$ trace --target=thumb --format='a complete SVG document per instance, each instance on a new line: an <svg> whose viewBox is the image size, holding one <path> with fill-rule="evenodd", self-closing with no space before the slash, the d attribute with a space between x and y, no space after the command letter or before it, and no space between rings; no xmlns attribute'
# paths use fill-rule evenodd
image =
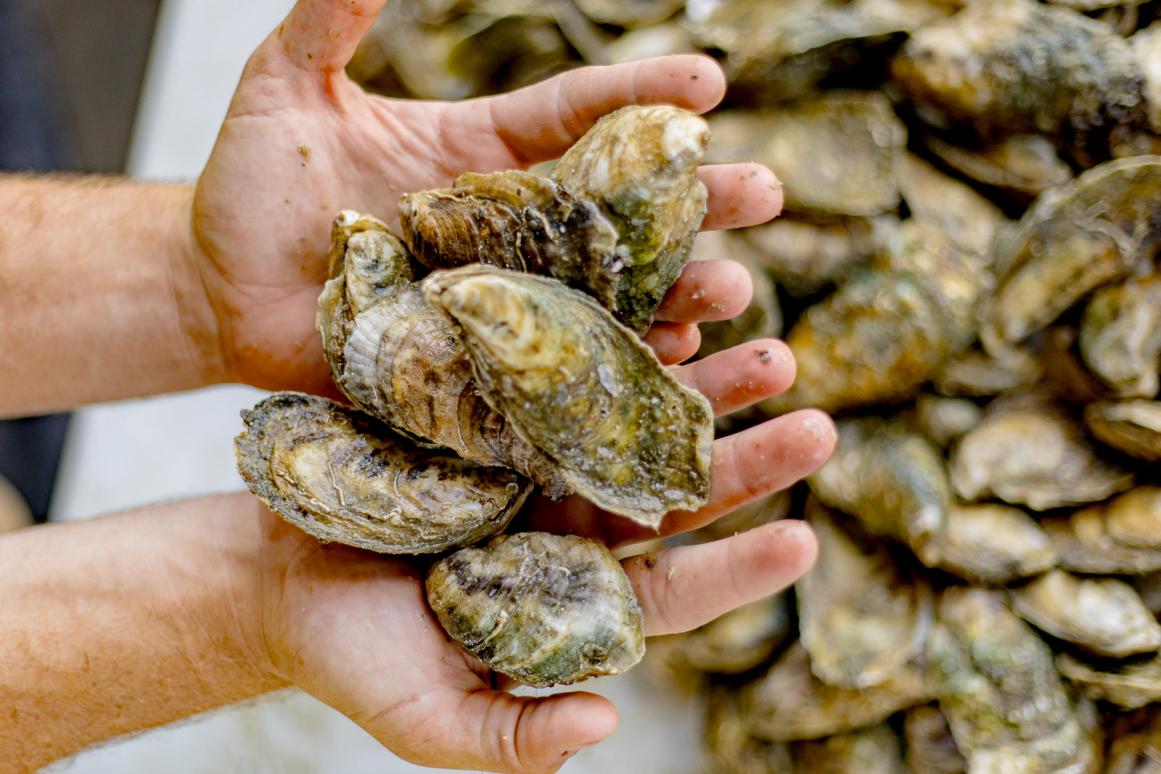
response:
<svg viewBox="0 0 1161 774"><path fill-rule="evenodd" d="M492 771L529 773L554 772L580 748L597 743L612 733L617 724L617 712L608 700L595 694L579 692L542 697L515 696L505 692L479 691L466 695L457 724L460 738L448 746L466 757L459 765Z"/></svg>
<svg viewBox="0 0 1161 774"><path fill-rule="evenodd" d="M278 46L282 56L301 69L326 73L342 70L352 58L359 42L370 28L387 0L298 0L285 20L266 43Z"/></svg>

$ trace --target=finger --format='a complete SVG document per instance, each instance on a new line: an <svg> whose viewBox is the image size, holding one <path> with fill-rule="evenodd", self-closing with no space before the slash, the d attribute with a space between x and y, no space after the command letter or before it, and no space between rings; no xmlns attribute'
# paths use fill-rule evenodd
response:
<svg viewBox="0 0 1161 774"><path fill-rule="evenodd" d="M784 520L759 527L725 539L706 544L669 549L657 555L639 555L623 561L623 565L635 590L644 615L646 636L654 636L688 631L710 621L731 610L785 589L810 568L817 553L817 543L809 526L798 520Z"/></svg>
<svg viewBox="0 0 1161 774"><path fill-rule="evenodd" d="M708 165L699 168L699 176L707 189L708 196L706 216L702 224L702 230L738 228L756 225L769 221L780 213L783 205L783 195L782 184L771 170L755 162L742 164Z"/></svg>
<svg viewBox="0 0 1161 774"><path fill-rule="evenodd" d="M466 695L455 710L454 724L449 725L452 737L443 739L442 750L431 750L432 760L414 761L428 765L505 772L554 772L581 748L597 743L613 732L617 724L616 710L607 699L590 693L568 693L539 698L519 696L497 691L478 691Z"/></svg>
<svg viewBox="0 0 1161 774"><path fill-rule="evenodd" d="M792 384L795 376L795 361L789 348L782 342L770 338L746 343L711 355L694 363L675 369L674 373L685 385L702 393L710 402L716 416L722 416L783 392Z"/></svg>
<svg viewBox="0 0 1161 774"><path fill-rule="evenodd" d="M663 364L670 365L682 362L693 356L697 351L700 345L701 337L696 325L680 324L656 323L647 333L644 338L645 343L652 347Z"/></svg>
<svg viewBox="0 0 1161 774"><path fill-rule="evenodd" d="M656 319L671 322L694 323L708 321L731 319L746 309L752 299L753 285L749 271L741 264L731 260L712 260L708 261L694 261L687 264L678 279L666 294L656 313Z"/></svg>
<svg viewBox="0 0 1161 774"><path fill-rule="evenodd" d="M810 408L783 416L714 442L711 468L711 483L708 503L697 510L672 512L666 516L656 531L622 519L605 519L601 535L613 547L643 540L686 532L700 527L747 503L786 488L818 469L832 454L836 440L835 426L826 414Z"/></svg>
<svg viewBox="0 0 1161 774"><path fill-rule="evenodd" d="M298 0L285 20L267 41L268 45L275 46L288 61L303 70L328 73L341 71L351 60L359 42L370 28L387 0Z"/></svg>
<svg viewBox="0 0 1161 774"><path fill-rule="evenodd" d="M635 104L669 104L702 113L714 107L725 93L725 76L713 60L701 55L674 55L609 66L580 68L508 94L489 99L487 103L494 129L516 155L530 162L556 158L573 144L602 116L620 107Z"/></svg>

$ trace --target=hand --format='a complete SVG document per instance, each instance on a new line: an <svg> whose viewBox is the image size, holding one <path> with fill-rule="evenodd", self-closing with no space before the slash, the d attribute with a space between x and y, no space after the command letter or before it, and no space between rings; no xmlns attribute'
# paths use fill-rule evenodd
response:
<svg viewBox="0 0 1161 774"><path fill-rule="evenodd" d="M393 100L367 95L342 70L385 0L299 0L288 17L250 59L194 198L192 254L213 313L200 309L187 315L191 319L215 319L226 378L268 388L326 392L331 384L314 325L316 299L325 276L330 221L341 208L369 211L393 224L401 193L448 185L460 172L518 168L559 156L604 114L630 103L670 103L702 113L717 104L726 86L719 67L705 56L677 56L624 65L580 69L511 94L455 103ZM744 268L728 260L690 265L659 310L660 323L648 338L666 362L685 360L698 346L692 322L732 317L747 304L751 286ZM701 169L710 196L705 228L737 227L768 221L781 209L781 191L773 174L762 166L747 164Z"/></svg>

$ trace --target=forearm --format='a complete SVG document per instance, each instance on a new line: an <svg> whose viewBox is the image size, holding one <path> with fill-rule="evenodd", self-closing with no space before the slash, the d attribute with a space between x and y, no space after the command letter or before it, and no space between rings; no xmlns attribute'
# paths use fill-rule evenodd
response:
<svg viewBox="0 0 1161 774"><path fill-rule="evenodd" d="M0 538L0 704L6 721L0 725L0 761L18 761L17 770L31 770L107 738L168 722L282 687L281 681L270 676L260 633L259 554L264 537L258 504L249 494L207 498L151 508L83 523L36 528Z"/></svg>
<svg viewBox="0 0 1161 774"><path fill-rule="evenodd" d="M87 403L191 388L221 380L222 370L214 320L192 255L191 216L192 187L90 178L0 176L0 387L0 416L41 413Z"/></svg>

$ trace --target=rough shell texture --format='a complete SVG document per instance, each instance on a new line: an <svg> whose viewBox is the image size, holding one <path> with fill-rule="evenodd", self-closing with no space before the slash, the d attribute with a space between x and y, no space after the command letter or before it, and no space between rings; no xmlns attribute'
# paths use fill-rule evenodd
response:
<svg viewBox="0 0 1161 774"><path fill-rule="evenodd" d="M993 495L1009 503L1026 505L1036 511L1059 507L1099 501L1132 486L1133 478L1131 474L1100 458L1079 427L1061 407L1035 400L995 402L981 423L963 437L953 451L950 461L951 480L957 494L970 502Z"/></svg>
<svg viewBox="0 0 1161 774"><path fill-rule="evenodd" d="M585 295L554 280L481 265L434 273L421 283L428 300L452 320L470 356L476 380L486 398L525 440L555 462L568 486L603 508L654 527L669 510L700 507L708 496L713 431L712 410L706 398L681 384L636 336Z"/></svg>
<svg viewBox="0 0 1161 774"><path fill-rule="evenodd" d="M972 582L986 584L1001 584L1040 573L1054 566L1058 559L1056 550L1047 533L1030 517L1020 509L990 503L975 505L953 505L948 511L945 537L940 546L940 567Z"/></svg>
<svg viewBox="0 0 1161 774"><path fill-rule="evenodd" d="M906 774L909 770L904 762L899 737L891 727L885 724L874 726L816 741L795 742L790 747L794 761L795 771L812 772L819 774Z"/></svg>
<svg viewBox="0 0 1161 774"><path fill-rule="evenodd" d="M1117 658L1156 651L1161 645L1161 627L1132 587L1122 581L1111 579L1084 579L1056 569L1040 577L1012 593L1013 609L1030 623L1055 637L1075 644L1095 654Z"/></svg>
<svg viewBox="0 0 1161 774"><path fill-rule="evenodd" d="M1054 666L1050 649L1033 630L1011 613L995 594L978 589L955 588L943 593L938 608L939 625L934 628L928 646L931 674L938 688L940 706L948 718L956 743L969 762L969 771L1015 772L1086 771L1093 752L1076 708L1071 704Z"/></svg>
<svg viewBox="0 0 1161 774"><path fill-rule="evenodd" d="M741 708L752 732L758 737L774 741L814 739L861 728L881 722L899 710L927 702L933 697L933 691L922 668L915 666L902 670L880 685L862 690L837 687L821 682L813 675L806 650L796 643L763 675L743 688Z"/></svg>
<svg viewBox="0 0 1161 774"><path fill-rule="evenodd" d="M819 560L796 584L801 644L809 653L813 674L831 685L858 688L879 685L904 668L922 652L932 616L930 587L902 562L898 562L884 545L865 536L846 532L832 514L815 502L808 506L809 521L819 542Z"/></svg>
<svg viewBox="0 0 1161 774"><path fill-rule="evenodd" d="M1108 502L1080 510L1068 517L1047 519L1042 522L1059 554L1061 567L1083 573L1140 574L1161 570L1161 487L1138 487Z"/></svg>
<svg viewBox="0 0 1161 774"><path fill-rule="evenodd" d="M337 542L384 553L401 554L433 553L475 543L502 530L521 506L531 487L510 470L476 466L444 451L421 449L372 419L326 399L294 393L278 393L242 413L246 429L235 441L238 469L253 493L284 518L320 540Z"/></svg>
<svg viewBox="0 0 1161 774"><path fill-rule="evenodd" d="M573 683L588 677L621 673L639 662L645 651L642 613L624 570L603 545L583 538L542 533L521 533L497 537L482 547L464 549L439 560L429 571L426 583L428 601L448 635L488 666L527 685L540 687Z"/></svg>
<svg viewBox="0 0 1161 774"><path fill-rule="evenodd" d="M977 257L963 250L949 235L930 222L908 221L870 267L858 273L825 300L808 308L785 339L797 358L797 376L793 387L781 396L765 401L761 407L771 415L811 405L829 411L909 398L951 358L969 345L974 335L977 301L992 281Z"/></svg>
<svg viewBox="0 0 1161 774"><path fill-rule="evenodd" d="M941 454L928 440L900 425L873 419L854 419L839 422L836 451L828 462L808 479L811 489L823 503L856 516L870 532L904 540L928 566L937 563L946 525L946 514L951 501L951 494Z"/></svg>
<svg viewBox="0 0 1161 774"><path fill-rule="evenodd" d="M929 25L912 35L893 62L893 75L923 111L923 117L937 125L967 122L983 135L1035 131L1053 133L1065 130L1084 138L1098 128L1139 120L1142 112L1142 77L1128 43L1102 24L1066 10L1044 6L1031 0L980 0L949 19Z"/></svg>
<svg viewBox="0 0 1161 774"><path fill-rule="evenodd" d="M1045 191L1025 214L1013 235L999 248L996 270L1001 282L980 335L985 345L994 355L1041 329L1093 289L1149 264L1161 241L1161 156L1141 156L1109 162L1092 168L1071 182Z"/></svg>
<svg viewBox="0 0 1161 774"><path fill-rule="evenodd" d="M1161 272L1146 277L1130 279L1120 284L1098 290L1087 304L1080 330L1079 347L1086 366L1120 397L1152 398L1158 395L1161 381ZM1161 176L1161 166L1156 173Z"/></svg>
<svg viewBox="0 0 1161 774"><path fill-rule="evenodd" d="M1136 709L1150 703L1161 701L1161 655L1145 661L1132 661L1110 664L1106 663L1096 664L1087 663L1069 654L1061 654L1056 661L1057 667L1063 676L1078 687L1086 697L1096 700L1104 700L1127 709Z"/></svg>
<svg viewBox="0 0 1161 774"><path fill-rule="evenodd" d="M466 351L445 316L429 304L415 284L410 257L402 243L375 218L345 210L336 219L333 228L329 280L319 298L317 324L336 385L355 406L405 432L448 448L477 464L508 466L531 478L553 497L563 495L567 489L552 464L511 429L507 420L485 401L476 386Z"/></svg>
<svg viewBox="0 0 1161 774"><path fill-rule="evenodd" d="M903 727L906 744L906 758L914 772L925 774L964 774L967 770L967 763L957 747L946 718L937 705L925 705L910 709L905 714Z"/></svg>
<svg viewBox="0 0 1161 774"><path fill-rule="evenodd" d="M1092 434L1104 443L1134 457L1152 462L1161 462L1161 401L1137 401L1094 403L1086 407L1084 416L1086 425Z"/></svg>
<svg viewBox="0 0 1161 774"><path fill-rule="evenodd" d="M818 215L870 216L891 210L900 202L896 173L906 140L906 130L894 115L885 96L872 93L832 93L781 110L758 113L729 112L716 114L710 121L712 136L708 160L725 163L755 160L776 170L782 182L786 210L792 212Z"/></svg>

